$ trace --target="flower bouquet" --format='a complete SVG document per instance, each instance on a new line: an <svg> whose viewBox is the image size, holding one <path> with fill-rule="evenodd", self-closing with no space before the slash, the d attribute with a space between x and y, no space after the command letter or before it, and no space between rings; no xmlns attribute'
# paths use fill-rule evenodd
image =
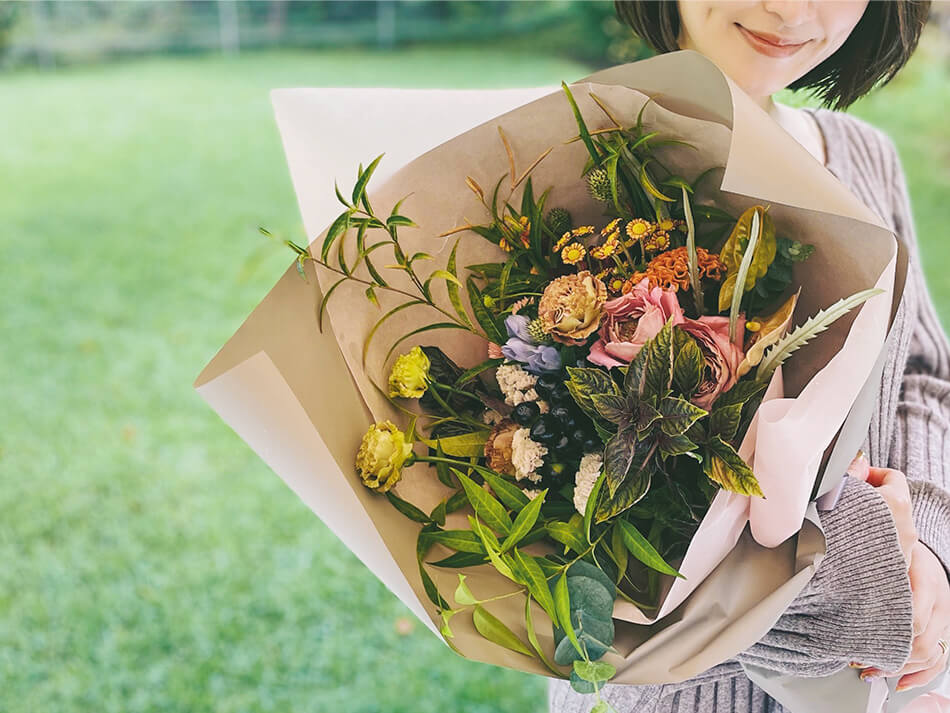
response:
<svg viewBox="0 0 950 713"><path fill-rule="evenodd" d="M706 60L686 51L605 70L472 128L409 162L378 187L371 183L383 156L359 168L352 190L333 192L344 210L307 247L293 244L294 266L197 381L201 392L396 593L456 651L469 658L570 679L577 690L596 693L605 682L656 683L684 680L732 656L761 638L811 576L825 549L813 498L829 490L854 453L901 283L902 258L893 235ZM314 197L305 116L274 98L306 223L326 224L326 210L307 216ZM850 257L860 238L862 262Z"/></svg>

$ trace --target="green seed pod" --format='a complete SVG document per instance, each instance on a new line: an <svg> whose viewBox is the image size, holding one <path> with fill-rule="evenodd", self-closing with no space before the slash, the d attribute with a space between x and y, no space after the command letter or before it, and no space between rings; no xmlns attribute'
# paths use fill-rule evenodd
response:
<svg viewBox="0 0 950 713"><path fill-rule="evenodd" d="M553 208L547 213L546 220L548 226L556 236L561 236L572 228L572 220L569 212L562 208Z"/></svg>
<svg viewBox="0 0 950 713"><path fill-rule="evenodd" d="M606 170L602 169L595 169L588 174L587 179L590 192L594 198L603 202L610 202L611 198L610 181Z"/></svg>

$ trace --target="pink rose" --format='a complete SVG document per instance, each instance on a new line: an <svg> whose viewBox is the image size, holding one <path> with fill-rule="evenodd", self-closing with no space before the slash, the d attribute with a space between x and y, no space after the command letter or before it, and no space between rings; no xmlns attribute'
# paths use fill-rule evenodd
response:
<svg viewBox="0 0 950 713"><path fill-rule="evenodd" d="M599 339L592 345L588 360L594 363L608 368L627 364L633 360L646 342L655 336L672 316L674 325L681 324L685 318L674 291L656 286L650 290L649 279L645 277L627 293L603 303L604 318L599 329Z"/></svg>
<svg viewBox="0 0 950 713"><path fill-rule="evenodd" d="M680 327L695 338L701 350L704 360L703 377L698 389L691 399L692 403L701 408L709 410L719 395L733 386L738 381L737 370L744 356L741 346L744 333L745 317L740 314L736 324L736 335L734 343L729 341L729 318L721 316L702 316L695 320L686 318Z"/></svg>

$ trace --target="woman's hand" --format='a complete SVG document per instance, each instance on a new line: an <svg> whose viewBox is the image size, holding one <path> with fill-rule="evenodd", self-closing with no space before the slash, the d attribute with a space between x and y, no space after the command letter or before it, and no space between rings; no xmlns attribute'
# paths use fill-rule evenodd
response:
<svg viewBox="0 0 950 713"><path fill-rule="evenodd" d="M894 469L872 467L868 466L866 482L875 487L887 504L894 519L898 532L900 545L909 569L911 566L913 551L918 542L918 537L913 517L913 504L908 485L904 473Z"/></svg>
<svg viewBox="0 0 950 713"><path fill-rule="evenodd" d="M883 675L901 676L896 687L900 690L925 685L945 671L950 655L946 642L950 637L950 582L940 561L927 546L919 542L912 515L912 501L904 474L894 469L870 467L861 453L847 470L852 476L866 481L876 488L890 508L898 531L899 541L907 563L912 593L914 637L910 656L902 670L888 674L875 668L866 668L860 675L865 679Z"/></svg>
<svg viewBox="0 0 950 713"><path fill-rule="evenodd" d="M874 668L867 668L860 674L863 679L882 675L901 676L897 685L898 690L926 685L946 670L950 649L945 645L950 636L950 583L943 565L927 546L918 541L913 550L909 573L913 595L914 635L910 657L902 669L893 673L884 673Z"/></svg>

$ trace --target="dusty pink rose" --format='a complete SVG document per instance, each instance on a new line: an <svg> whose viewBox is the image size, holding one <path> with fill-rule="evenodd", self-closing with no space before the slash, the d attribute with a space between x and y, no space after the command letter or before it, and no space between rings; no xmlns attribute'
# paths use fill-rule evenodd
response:
<svg viewBox="0 0 950 713"><path fill-rule="evenodd" d="M623 365L632 361L646 342L655 336L672 316L674 325L681 324L685 318L674 291L659 287L649 288L649 279L645 277L627 293L606 302L603 306L605 316L600 328L598 340L592 345L588 360L594 363L608 368Z"/></svg>
<svg viewBox="0 0 950 713"><path fill-rule="evenodd" d="M729 341L729 318L721 316L702 316L695 320L686 318L680 327L695 338L702 352L704 360L703 376L700 386L691 399L692 403L704 409L709 409L721 393L731 388L737 381L737 370L744 356L741 346L744 333L745 317L740 314L736 324L736 337L734 342Z"/></svg>

